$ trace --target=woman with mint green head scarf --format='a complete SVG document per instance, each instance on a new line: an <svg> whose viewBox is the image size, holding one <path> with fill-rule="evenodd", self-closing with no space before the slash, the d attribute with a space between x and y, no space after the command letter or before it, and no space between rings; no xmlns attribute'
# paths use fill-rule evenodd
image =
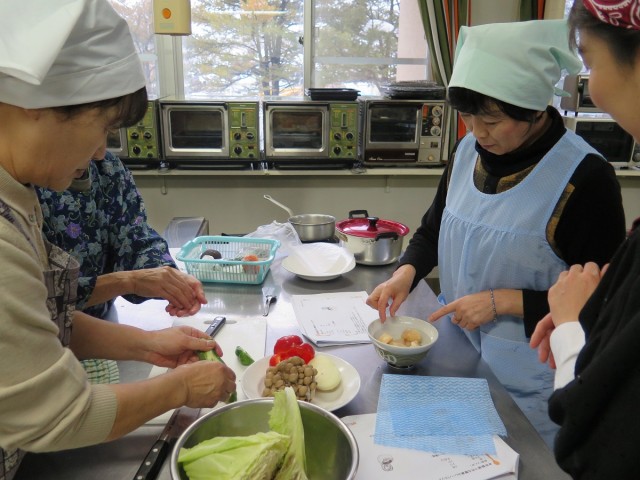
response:
<svg viewBox="0 0 640 480"><path fill-rule="evenodd" d="M561 19L461 27L453 72L448 89L448 103L459 112L468 132L458 143L442 177L434 200L407 248L393 277L376 288L367 301L385 318L387 303L392 316L414 286L438 265L443 307L431 315L430 322L447 317L464 331L550 448L558 428L549 418L546 403L553 390L553 370L539 362L527 341L539 320L548 312L547 291L569 264L591 261L604 266L624 239L625 223L620 190L613 167L580 137L565 128L560 113L550 104L563 71L576 74L583 65L569 48L567 24Z"/></svg>

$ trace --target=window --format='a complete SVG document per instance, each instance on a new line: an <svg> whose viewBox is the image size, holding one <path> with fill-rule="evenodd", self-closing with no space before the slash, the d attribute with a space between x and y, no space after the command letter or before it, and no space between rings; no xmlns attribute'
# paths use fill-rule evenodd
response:
<svg viewBox="0 0 640 480"><path fill-rule="evenodd" d="M150 98L157 98L159 94L158 67L158 59L156 52L155 35L153 29L153 21L152 0L109 0L114 8L122 17L126 19L131 30L135 46L140 55L147 80L147 87Z"/></svg>
<svg viewBox="0 0 640 480"><path fill-rule="evenodd" d="M413 0L314 0L309 31L307 35L312 41L309 73L311 87L347 87L356 88L368 95L381 95L380 86L401 80L428 80L427 46L417 2Z"/></svg>
<svg viewBox="0 0 640 480"><path fill-rule="evenodd" d="M305 87L342 87L357 88L365 95L379 95L381 86L395 81L429 79L428 50L416 0L296 0L191 0L192 35L187 37L168 37L153 34L152 0L110 0L118 12L129 22L145 66L151 93L156 95L181 94L192 97L233 96L254 97L303 95Z"/></svg>

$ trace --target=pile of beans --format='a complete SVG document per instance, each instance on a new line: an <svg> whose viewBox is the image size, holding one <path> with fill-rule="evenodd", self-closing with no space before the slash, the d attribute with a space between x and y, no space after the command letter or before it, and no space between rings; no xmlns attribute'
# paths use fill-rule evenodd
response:
<svg viewBox="0 0 640 480"><path fill-rule="evenodd" d="M313 398L317 385L315 379L318 370L307 364L299 357L295 356L282 361L274 367L269 367L266 372L262 397L273 397L276 392L281 390L290 385L294 390L298 399L309 401Z"/></svg>

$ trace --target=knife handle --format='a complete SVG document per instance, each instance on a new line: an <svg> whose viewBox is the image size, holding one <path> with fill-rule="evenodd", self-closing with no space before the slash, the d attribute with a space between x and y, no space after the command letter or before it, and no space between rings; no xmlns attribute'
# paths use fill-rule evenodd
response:
<svg viewBox="0 0 640 480"><path fill-rule="evenodd" d="M206 329L205 333L211 337L213 338L224 325L226 321L226 317L222 316L216 316L211 322L210 326Z"/></svg>
<svg viewBox="0 0 640 480"><path fill-rule="evenodd" d="M158 439L153 445L148 453L134 477L134 480L154 480L158 474L170 449L170 444L167 440Z"/></svg>

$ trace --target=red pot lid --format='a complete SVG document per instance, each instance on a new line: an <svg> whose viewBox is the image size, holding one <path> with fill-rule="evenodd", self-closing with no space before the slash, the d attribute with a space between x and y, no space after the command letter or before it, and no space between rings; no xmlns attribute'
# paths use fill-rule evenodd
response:
<svg viewBox="0 0 640 480"><path fill-rule="evenodd" d="M389 220L380 219L376 217L369 216L360 218L350 218L336 223L336 229L345 234L365 238L375 238L379 235L385 233L396 233L399 237L403 237L409 233L409 228L405 225L401 223Z"/></svg>

